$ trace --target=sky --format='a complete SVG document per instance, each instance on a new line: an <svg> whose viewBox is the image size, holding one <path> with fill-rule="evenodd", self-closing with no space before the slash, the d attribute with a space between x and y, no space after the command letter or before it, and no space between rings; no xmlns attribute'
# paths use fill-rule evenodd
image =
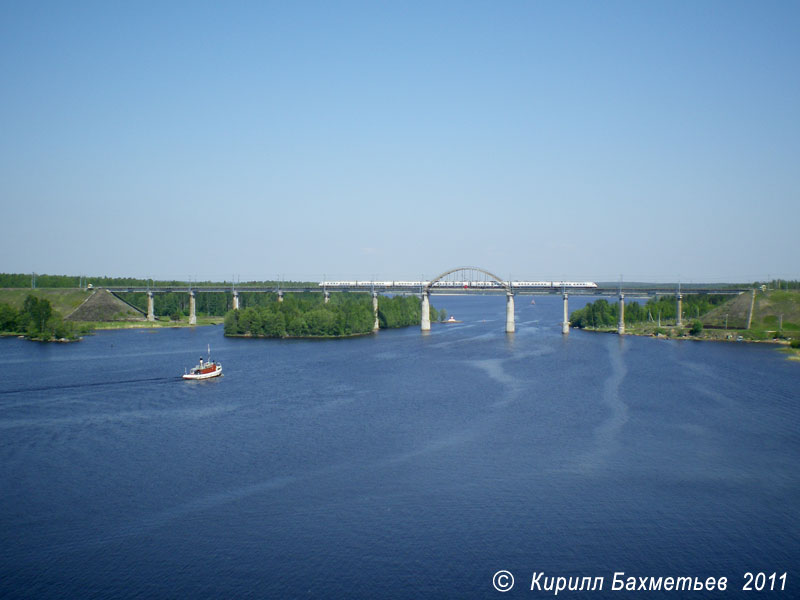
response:
<svg viewBox="0 0 800 600"><path fill-rule="evenodd" d="M0 272L99 275L186 280L426 280L454 267L474 265L515 280L746 281L800 276L800 3L715 1L292 2L45 2L3 0L0 11Z"/></svg>

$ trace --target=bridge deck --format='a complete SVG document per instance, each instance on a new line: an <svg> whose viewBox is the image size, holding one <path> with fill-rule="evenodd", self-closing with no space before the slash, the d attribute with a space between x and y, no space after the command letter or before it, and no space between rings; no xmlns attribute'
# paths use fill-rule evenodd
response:
<svg viewBox="0 0 800 600"><path fill-rule="evenodd" d="M372 292L398 294L420 294L423 290L419 287L374 285L370 287L364 286L290 287L239 287L234 290L238 293L248 292L257 293L274 293L333 292L368 293ZM563 288L515 286L512 291L516 295L560 295L565 292L571 295L598 296L617 296L620 292L620 287L576 288ZM217 286L203 287L150 287L121 286L104 288L113 293L150 293L187 293L191 292L216 293L223 293L235 291L228 287ZM487 294L506 294L505 288L499 287L478 287L465 289L456 287L434 287L429 290L431 294L442 295ZM623 288L621 291L628 297L646 297L658 295L675 295L678 290L660 287ZM727 294L734 295L750 291L750 288L731 288L723 289L707 287L681 288L680 294Z"/></svg>

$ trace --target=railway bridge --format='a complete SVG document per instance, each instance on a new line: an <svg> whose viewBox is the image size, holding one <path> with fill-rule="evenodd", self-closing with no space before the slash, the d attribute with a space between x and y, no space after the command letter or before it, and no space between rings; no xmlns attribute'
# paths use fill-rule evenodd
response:
<svg viewBox="0 0 800 600"><path fill-rule="evenodd" d="M159 293L177 292L189 294L190 324L196 324L195 293L232 293L234 310L240 309L239 294L243 292L256 293L274 293L280 303L285 293L315 292L323 294L326 303L333 292L369 292L372 296L376 331L378 327L378 297L380 293L420 295L422 304L421 332L429 332L431 327L429 311L431 294L451 295L472 294L506 294L506 317L505 332L515 333L514 299L516 295L561 295L563 299L563 318L561 325L563 334L569 334L568 307L569 295L618 297L620 304L618 333L624 334L624 298L643 298L674 293L677 306L677 325L682 326L681 305L684 294L739 294L754 291L750 288L718 288L707 286L683 287L679 284L674 288L664 286L634 287L601 287L590 281L518 281L504 280L491 272L479 267L469 266L450 269L427 281L323 281L315 286L190 286L114 286L106 288L112 293L145 292L148 299L147 320L155 321L153 295Z"/></svg>

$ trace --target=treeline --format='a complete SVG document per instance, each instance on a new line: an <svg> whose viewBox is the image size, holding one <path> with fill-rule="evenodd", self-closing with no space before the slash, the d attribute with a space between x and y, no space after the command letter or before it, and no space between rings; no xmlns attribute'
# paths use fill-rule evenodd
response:
<svg viewBox="0 0 800 600"><path fill-rule="evenodd" d="M30 339L47 341L57 339L77 339L78 331L74 323L64 321L48 300L29 295L25 299L22 309L18 310L7 304L0 304L0 332L4 334L24 335Z"/></svg>
<svg viewBox="0 0 800 600"><path fill-rule="evenodd" d="M658 321L677 320L677 303L674 295L667 295L649 299L645 305L634 302L625 302L624 319L626 325L648 321ZM592 327L597 328L617 326L619 319L619 301L611 304L606 299L599 299L583 308L572 312L569 319L572 326L580 328ZM712 294L704 295L693 294L683 296L682 303L683 316L688 319L699 317L728 300L730 296L719 294Z"/></svg>
<svg viewBox="0 0 800 600"><path fill-rule="evenodd" d="M89 283L95 287L138 286L187 286L187 282L175 281L155 281L147 279L101 276L95 277L39 274L0 274L0 287L5 288L75 288L86 287ZM196 282L195 285L203 285Z"/></svg>
<svg viewBox="0 0 800 600"><path fill-rule="evenodd" d="M269 301L230 312L225 316L224 329L226 335L248 335L258 337L339 337L372 333L375 319L372 304L372 299L369 294L334 294L328 303L324 303L320 294L306 293L302 294L286 294L282 303L273 298ZM420 323L421 307L420 299L414 296L396 296L391 298L381 296L379 300L378 320L380 328L401 327ZM431 307L431 320L445 319L445 311L439 311Z"/></svg>
<svg viewBox="0 0 800 600"><path fill-rule="evenodd" d="M153 293L154 316L172 318L176 320L189 314L189 294L180 292ZM232 295L229 291L224 293L212 292L195 292L195 308L197 316L224 316L232 307ZM147 294L143 292L126 292L115 294L121 299L146 313L147 309Z"/></svg>
<svg viewBox="0 0 800 600"><path fill-rule="evenodd" d="M138 287L146 286L159 287L189 287L189 282L185 281L99 276L83 276L32 274L12 274L0 273L0 288L77 288L84 287L90 284L94 287L121 287L125 286ZM317 286L318 282L305 282L285 281L281 282L266 280L268 281L259 281L237 282L236 287L247 286L269 287L273 286L294 287L304 287ZM192 281L191 286L220 286L231 285L231 282L197 281Z"/></svg>

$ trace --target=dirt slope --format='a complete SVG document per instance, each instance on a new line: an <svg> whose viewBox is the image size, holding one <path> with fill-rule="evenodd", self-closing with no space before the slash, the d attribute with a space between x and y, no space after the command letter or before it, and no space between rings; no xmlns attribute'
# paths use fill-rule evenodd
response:
<svg viewBox="0 0 800 600"><path fill-rule="evenodd" d="M99 289L94 292L87 300L70 314L66 318L73 321L146 321L146 316L143 312L127 303L105 290Z"/></svg>

